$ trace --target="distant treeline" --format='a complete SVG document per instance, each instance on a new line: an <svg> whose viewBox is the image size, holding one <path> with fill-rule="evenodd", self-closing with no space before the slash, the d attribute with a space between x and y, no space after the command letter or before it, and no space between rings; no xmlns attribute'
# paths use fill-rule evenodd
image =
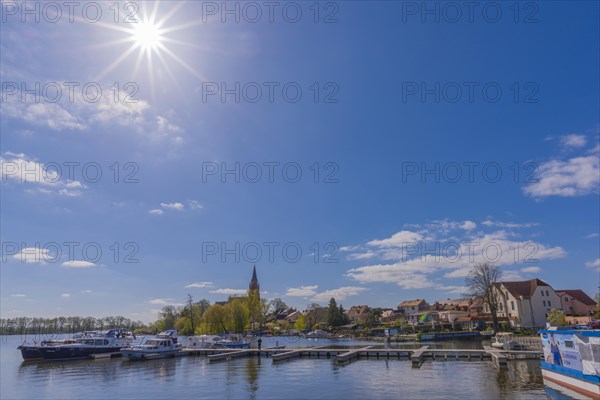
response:
<svg viewBox="0 0 600 400"><path fill-rule="evenodd" d="M38 335L57 334L61 333L70 334L83 331L104 330L114 328L128 329L134 331L148 329L147 325L140 321L136 321L120 316L112 316L100 318L72 316L72 317L39 318L23 317L0 319L0 334L5 335L10 335L15 334L20 335L31 334Z"/></svg>

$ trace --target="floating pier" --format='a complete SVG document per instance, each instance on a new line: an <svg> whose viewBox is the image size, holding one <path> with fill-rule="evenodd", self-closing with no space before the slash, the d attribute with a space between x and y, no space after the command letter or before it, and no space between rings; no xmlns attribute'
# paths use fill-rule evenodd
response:
<svg viewBox="0 0 600 400"><path fill-rule="evenodd" d="M414 352L410 357L412 364L413 367L415 367L419 368L423 362L424 358L425 352L429 347L430 346L422 346L422 347Z"/></svg>
<svg viewBox="0 0 600 400"><path fill-rule="evenodd" d="M426 361L477 360L477 361L490 360L495 367L503 369L507 367L510 360L527 359L539 359L543 353L539 351L511 350L502 350L487 346L482 349L432 349L428 346L423 346L417 349L404 348L378 348L374 346L369 346L357 348L329 348L325 346L316 347L279 349L272 348L256 349L228 349L224 348L210 349L185 349L176 356L204 356L211 362L216 362L254 356L261 357L271 357L274 363L287 360L292 360L300 358L318 358L335 359L338 364L345 364L360 359L387 359L410 360L413 367L418 368ZM107 359L121 357L121 352L91 355L92 359Z"/></svg>

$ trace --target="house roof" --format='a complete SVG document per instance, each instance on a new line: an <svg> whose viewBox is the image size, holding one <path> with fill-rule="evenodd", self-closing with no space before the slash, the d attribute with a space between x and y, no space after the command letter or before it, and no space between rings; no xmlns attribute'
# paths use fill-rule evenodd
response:
<svg viewBox="0 0 600 400"><path fill-rule="evenodd" d="M353 306L349 309L347 313L350 314L358 314L358 315L362 314L367 311L369 307L366 305L361 305L359 306Z"/></svg>
<svg viewBox="0 0 600 400"><path fill-rule="evenodd" d="M410 300L401 302L398 306L399 307L412 307L417 306L422 303L426 301L422 299L417 299L415 300Z"/></svg>
<svg viewBox="0 0 600 400"><path fill-rule="evenodd" d="M470 298L460 298L458 299L453 299L439 300L435 302L443 306L468 306L474 301Z"/></svg>
<svg viewBox="0 0 600 400"><path fill-rule="evenodd" d="M295 311L287 315L284 319L291 319L299 316L303 314L298 311Z"/></svg>
<svg viewBox="0 0 600 400"><path fill-rule="evenodd" d="M556 290L557 294L562 297L565 294L577 300L586 305L594 306L597 303L584 292L581 290L577 289L575 290Z"/></svg>
<svg viewBox="0 0 600 400"><path fill-rule="evenodd" d="M537 287L540 286L547 287L551 286L539 279L535 278L527 281L507 282L500 282L496 284L497 286L501 285L505 287L514 297L519 297L530 298L534 294Z"/></svg>

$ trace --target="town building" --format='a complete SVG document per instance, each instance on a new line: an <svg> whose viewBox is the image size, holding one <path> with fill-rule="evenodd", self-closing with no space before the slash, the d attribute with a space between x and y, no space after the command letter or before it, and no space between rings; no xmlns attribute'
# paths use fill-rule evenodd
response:
<svg viewBox="0 0 600 400"><path fill-rule="evenodd" d="M557 290L556 292L560 298L563 311L566 315L579 316L588 316L597 310L596 302L581 290L577 289L575 290Z"/></svg>
<svg viewBox="0 0 600 400"><path fill-rule="evenodd" d="M421 299L414 300L410 300L401 302L397 307L397 310L401 312L402 314L407 316L413 313L415 313L428 310L430 306L425 300Z"/></svg>
<svg viewBox="0 0 600 400"><path fill-rule="evenodd" d="M546 326L547 318L552 309L561 309L561 303L560 298L549 284L539 279L535 278L527 281L505 282L500 282L495 284L499 301L498 316L507 319L513 327L526 328L541 328ZM490 312L486 304L484 304L484 312L488 313Z"/></svg>
<svg viewBox="0 0 600 400"><path fill-rule="evenodd" d="M369 312L369 307L366 305L361 305L357 306L352 306L347 312L348 319L352 322L360 322L364 321L367 316L368 310Z"/></svg>

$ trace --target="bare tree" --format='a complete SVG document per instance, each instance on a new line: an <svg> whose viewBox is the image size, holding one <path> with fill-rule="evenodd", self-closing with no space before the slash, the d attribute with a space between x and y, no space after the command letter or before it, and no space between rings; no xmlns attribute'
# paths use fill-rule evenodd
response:
<svg viewBox="0 0 600 400"><path fill-rule="evenodd" d="M466 285L473 296L481 296L491 313L494 329L497 333L499 330L499 325L497 313L499 306L498 290L495 288L495 284L501 279L501 271L499 267L493 264L487 263L481 263L474 266L469 273L465 280Z"/></svg>

